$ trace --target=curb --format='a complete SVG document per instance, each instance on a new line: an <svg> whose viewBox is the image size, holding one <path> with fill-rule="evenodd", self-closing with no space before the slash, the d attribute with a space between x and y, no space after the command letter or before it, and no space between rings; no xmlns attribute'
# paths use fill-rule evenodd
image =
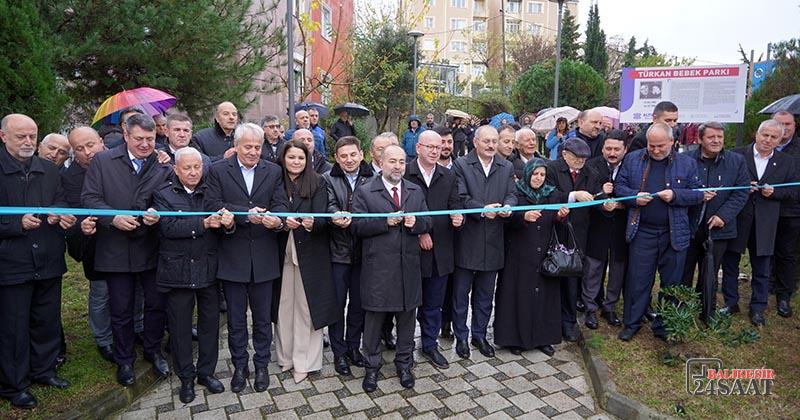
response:
<svg viewBox="0 0 800 420"><path fill-rule="evenodd" d="M588 347L581 330L579 342L580 351L590 379L592 387L600 407L614 416L624 419L646 419L669 420L679 420L675 417L663 414L619 392L611 376L608 365L593 350Z"/></svg>

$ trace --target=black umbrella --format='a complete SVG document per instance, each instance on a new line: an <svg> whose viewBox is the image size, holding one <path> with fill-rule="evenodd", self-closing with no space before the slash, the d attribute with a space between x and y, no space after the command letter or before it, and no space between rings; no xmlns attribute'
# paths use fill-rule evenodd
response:
<svg viewBox="0 0 800 420"><path fill-rule="evenodd" d="M310 102L306 102L300 103L295 105L295 111L301 110L305 110L307 111L311 109L316 109L319 113L320 118L323 119L327 116L328 112L328 108L323 104L316 102L312 102L308 101Z"/></svg>
<svg viewBox="0 0 800 420"><path fill-rule="evenodd" d="M714 263L713 246L713 241L710 237L705 240L703 245L704 249L704 257L698 275L698 288L701 292L701 299L702 307L700 316L703 321L707 324L715 311L716 302L715 287L717 280L717 274Z"/></svg>
<svg viewBox="0 0 800 420"><path fill-rule="evenodd" d="M786 111L795 115L800 115L800 94L793 94L795 95L790 95L777 100L759 111L759 113L764 114L772 114L779 111Z"/></svg>
<svg viewBox="0 0 800 420"><path fill-rule="evenodd" d="M363 117L368 115L371 113L370 110L362 105L355 103L349 102L334 108L334 113L338 114L343 111L345 111L350 115L356 117Z"/></svg>

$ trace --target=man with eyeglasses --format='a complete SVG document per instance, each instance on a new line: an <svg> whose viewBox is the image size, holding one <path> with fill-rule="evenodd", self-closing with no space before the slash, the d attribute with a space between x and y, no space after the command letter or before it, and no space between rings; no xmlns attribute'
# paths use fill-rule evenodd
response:
<svg viewBox="0 0 800 420"><path fill-rule="evenodd" d="M274 115L266 115L261 122L261 126L264 132L265 141L264 146L261 151L261 158L274 163L277 163L279 149L285 141L282 137L280 131L280 122L278 117Z"/></svg>

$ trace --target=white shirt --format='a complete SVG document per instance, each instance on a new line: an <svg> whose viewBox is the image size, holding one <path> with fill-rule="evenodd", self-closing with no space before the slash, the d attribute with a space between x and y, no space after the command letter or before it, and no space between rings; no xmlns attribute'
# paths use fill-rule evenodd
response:
<svg viewBox="0 0 800 420"><path fill-rule="evenodd" d="M345 176L350 185L351 189L351 191L354 191L356 187L356 183L359 175L359 171L357 170L354 174L350 174L345 172Z"/></svg>
<svg viewBox="0 0 800 420"><path fill-rule="evenodd" d="M375 173L376 174L380 174L382 171L382 169L374 163L376 162L374 161L370 164L372 164L373 169Z"/></svg>
<svg viewBox="0 0 800 420"><path fill-rule="evenodd" d="M422 173L426 186L430 187L431 182L434 174L435 173L436 165L434 165L429 174L428 174L420 163L417 159L417 163L421 173Z"/></svg>
<svg viewBox="0 0 800 420"><path fill-rule="evenodd" d="M399 202L402 203L402 189L401 187L402 181L399 183L395 185L392 184L387 180L383 177L381 177L381 179L384 185L388 192L390 197L393 197L394 192L392 188L396 188L398 199Z"/></svg>
<svg viewBox="0 0 800 420"><path fill-rule="evenodd" d="M442 164L442 162L441 160L437 162L440 165L452 170L453 160L452 158L449 158L446 164Z"/></svg>
<svg viewBox="0 0 800 420"><path fill-rule="evenodd" d="M193 194L194 190L192 189L190 189L184 185L183 187L185 190L189 195Z"/></svg>
<svg viewBox="0 0 800 420"><path fill-rule="evenodd" d="M770 160L774 154L774 150L768 157L762 158L756 149L754 144L753 149L754 162L756 167L756 170L759 181L762 177Z"/></svg>
<svg viewBox="0 0 800 420"><path fill-rule="evenodd" d="M249 169L244 165L237 159L239 163L240 169L246 185L248 195L252 194L252 189L254 180L254 176L256 165Z"/></svg>
<svg viewBox="0 0 800 420"><path fill-rule="evenodd" d="M484 164L483 160L479 158L478 159L483 168L486 177L490 176L489 175L490 170L494 159L494 157L492 157L488 164Z"/></svg>

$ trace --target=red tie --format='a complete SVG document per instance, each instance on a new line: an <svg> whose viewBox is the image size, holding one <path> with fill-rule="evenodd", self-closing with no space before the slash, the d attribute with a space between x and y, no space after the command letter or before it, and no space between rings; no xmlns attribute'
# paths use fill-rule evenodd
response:
<svg viewBox="0 0 800 420"><path fill-rule="evenodd" d="M400 201L397 187L392 187L392 197L395 205L399 210L400 206Z"/></svg>
<svg viewBox="0 0 800 420"><path fill-rule="evenodd" d="M577 171L573 170L572 170L569 172L571 173L571 177L573 182L573 184L575 184L577 180Z"/></svg>

